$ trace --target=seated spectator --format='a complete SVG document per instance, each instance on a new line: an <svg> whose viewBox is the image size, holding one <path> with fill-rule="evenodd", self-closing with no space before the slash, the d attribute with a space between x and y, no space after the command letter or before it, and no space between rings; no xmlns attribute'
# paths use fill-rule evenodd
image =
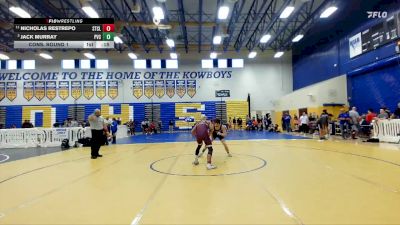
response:
<svg viewBox="0 0 400 225"><path fill-rule="evenodd" d="M345 133L346 132L344 131L349 129L350 120L351 120L349 115L348 113L343 110L345 109L340 109L340 113L338 117L339 123L340 121L340 126L341 134L343 139L346 139Z"/></svg>
<svg viewBox="0 0 400 225"><path fill-rule="evenodd" d="M400 101L397 105L397 107L394 112L392 116L393 119L400 119Z"/></svg>
<svg viewBox="0 0 400 225"><path fill-rule="evenodd" d="M389 114L384 110L386 109L382 108L381 107L380 112L377 117L377 118L382 119L388 119L389 118Z"/></svg>
<svg viewBox="0 0 400 225"><path fill-rule="evenodd" d="M368 112L366 116L365 120L368 124L372 124L370 123L378 116L374 113L373 109L368 109Z"/></svg>
<svg viewBox="0 0 400 225"><path fill-rule="evenodd" d="M22 128L33 128L34 127L32 123L28 120L25 120L21 127Z"/></svg>

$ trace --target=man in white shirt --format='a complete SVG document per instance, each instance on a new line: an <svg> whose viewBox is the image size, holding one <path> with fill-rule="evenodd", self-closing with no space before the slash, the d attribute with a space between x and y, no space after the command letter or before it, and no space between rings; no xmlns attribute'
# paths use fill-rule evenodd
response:
<svg viewBox="0 0 400 225"><path fill-rule="evenodd" d="M305 113L307 112L303 112L302 116L300 116L300 132L307 133L308 133L309 127L308 128L309 119L307 114Z"/></svg>
<svg viewBox="0 0 400 225"><path fill-rule="evenodd" d="M106 136L109 136L107 126L104 119L101 115L101 111L98 109L96 109L93 114L90 115L88 119L89 121L92 135L91 144L91 157L92 159L96 159L98 157L103 157L99 153L100 146L104 143L104 137L103 132L106 132Z"/></svg>

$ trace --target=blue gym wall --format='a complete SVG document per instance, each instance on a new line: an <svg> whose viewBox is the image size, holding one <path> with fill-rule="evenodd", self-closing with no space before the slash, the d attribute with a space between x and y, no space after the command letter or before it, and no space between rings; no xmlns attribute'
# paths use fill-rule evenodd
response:
<svg viewBox="0 0 400 225"><path fill-rule="evenodd" d="M294 51L293 60L293 89L296 90L328 79L345 74L350 74L356 70L375 63L379 63L388 59L396 56L395 47L397 42L393 42L377 49L350 59L349 54L348 38L364 30L379 22L381 19L368 19L368 21L359 26L340 38L319 46L311 51L305 51L305 47L300 51ZM387 107L393 110L400 100L400 89L398 88L400 83L400 61L397 59L383 66L377 67L348 77L348 90L349 104L357 106L361 112L365 112L369 108L373 108L377 111L379 107Z"/></svg>

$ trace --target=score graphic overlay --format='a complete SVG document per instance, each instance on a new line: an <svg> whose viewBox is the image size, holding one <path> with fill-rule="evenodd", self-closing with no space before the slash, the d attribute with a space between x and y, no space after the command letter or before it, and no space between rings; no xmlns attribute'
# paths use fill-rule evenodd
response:
<svg viewBox="0 0 400 225"><path fill-rule="evenodd" d="M114 48L114 28L115 30L114 19L110 18L95 18L69 19L35 18L14 18L14 48L19 49L54 49L58 48L83 49L105 49Z"/></svg>

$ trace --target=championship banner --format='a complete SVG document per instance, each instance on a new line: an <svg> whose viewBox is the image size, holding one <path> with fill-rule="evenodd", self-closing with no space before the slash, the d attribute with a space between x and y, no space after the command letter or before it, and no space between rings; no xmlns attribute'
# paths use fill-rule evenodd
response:
<svg viewBox="0 0 400 225"><path fill-rule="evenodd" d="M108 83L108 96L112 99L114 99L118 97L118 80L109 80Z"/></svg>
<svg viewBox="0 0 400 225"><path fill-rule="evenodd" d="M182 98L186 93L186 80L176 80L176 91L179 97Z"/></svg>
<svg viewBox="0 0 400 225"><path fill-rule="evenodd" d="M0 82L0 101L2 101L5 97L5 83L4 82Z"/></svg>
<svg viewBox="0 0 400 225"><path fill-rule="evenodd" d="M45 81L35 81L35 96L40 102L45 96Z"/></svg>
<svg viewBox="0 0 400 225"><path fill-rule="evenodd" d="M57 90L57 86L56 81L47 81L46 84L46 95L49 100L53 100L57 95L56 90Z"/></svg>
<svg viewBox="0 0 400 225"><path fill-rule="evenodd" d="M83 95L86 99L90 100L94 95L94 82L92 81L83 81Z"/></svg>
<svg viewBox="0 0 400 225"><path fill-rule="evenodd" d="M96 81L96 95L99 99L103 99L106 95L106 81Z"/></svg>
<svg viewBox="0 0 400 225"><path fill-rule="evenodd" d="M11 101L13 101L17 96L17 83L15 82L7 82L6 85L6 97Z"/></svg>
<svg viewBox="0 0 400 225"><path fill-rule="evenodd" d="M133 83L133 94L138 100L141 96L142 98L143 92L143 81L139 80L134 80Z"/></svg>
<svg viewBox="0 0 400 225"><path fill-rule="evenodd" d="M82 82L80 81L71 81L71 95L75 100L79 99L82 95Z"/></svg>
<svg viewBox="0 0 400 225"><path fill-rule="evenodd" d="M152 80L145 80L144 83L144 93L146 97L151 98L154 94L154 81Z"/></svg>
<svg viewBox="0 0 400 225"><path fill-rule="evenodd" d="M58 93L60 98L63 100L66 100L69 96L69 81L59 81Z"/></svg>
<svg viewBox="0 0 400 225"><path fill-rule="evenodd" d="M164 80L156 80L155 83L155 95L160 98L161 98L165 95L165 91Z"/></svg>
<svg viewBox="0 0 400 225"><path fill-rule="evenodd" d="M192 99L193 97L196 93L196 80L187 80L187 93Z"/></svg>
<svg viewBox="0 0 400 225"><path fill-rule="evenodd" d="M175 80L166 80L166 89L167 97L168 95L171 99L175 94Z"/></svg>
<svg viewBox="0 0 400 225"><path fill-rule="evenodd" d="M32 81L26 81L25 83L24 81L23 88L23 97L28 101L30 101L34 96L34 82Z"/></svg>

